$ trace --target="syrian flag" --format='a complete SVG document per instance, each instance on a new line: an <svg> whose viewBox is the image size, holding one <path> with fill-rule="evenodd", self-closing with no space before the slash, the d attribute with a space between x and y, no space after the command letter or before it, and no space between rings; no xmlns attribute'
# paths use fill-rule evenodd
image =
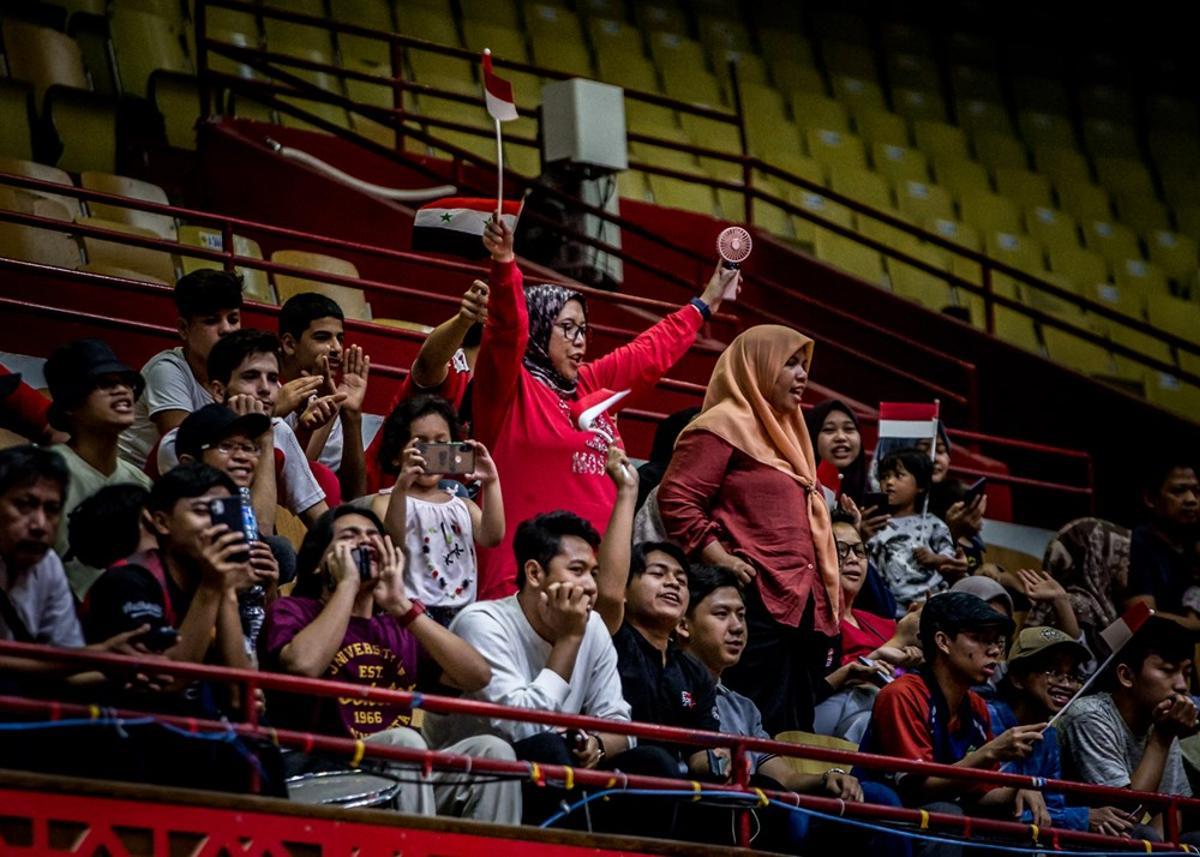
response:
<svg viewBox="0 0 1200 857"><path fill-rule="evenodd" d="M487 253L481 241L486 223L495 215L496 201L492 199L457 197L450 197L433 201L420 207L415 215L412 239L412 250L419 251L450 254L474 260L486 257ZM515 232L522 204L520 200L504 200L501 219Z"/></svg>
<svg viewBox="0 0 1200 857"><path fill-rule="evenodd" d="M518 115L511 83L498 77L493 73L491 51L484 49L482 60L482 67L485 99L487 112L496 120L502 122L518 119Z"/></svg>
<svg viewBox="0 0 1200 857"><path fill-rule="evenodd" d="M939 415L939 403L906 403L884 402L879 405L878 434L880 438L919 439L936 438Z"/></svg>

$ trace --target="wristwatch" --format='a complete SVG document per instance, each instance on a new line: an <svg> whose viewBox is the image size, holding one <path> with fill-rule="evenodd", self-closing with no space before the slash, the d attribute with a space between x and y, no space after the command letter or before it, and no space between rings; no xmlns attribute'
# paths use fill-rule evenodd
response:
<svg viewBox="0 0 1200 857"><path fill-rule="evenodd" d="M607 755L603 740L600 734L596 733L589 733L591 737L595 738L597 742L598 754L597 764L605 759Z"/></svg>
<svg viewBox="0 0 1200 857"><path fill-rule="evenodd" d="M406 628L420 616L426 613L426 608L420 600L412 599L410 608L403 615L396 617L398 623L401 628Z"/></svg>

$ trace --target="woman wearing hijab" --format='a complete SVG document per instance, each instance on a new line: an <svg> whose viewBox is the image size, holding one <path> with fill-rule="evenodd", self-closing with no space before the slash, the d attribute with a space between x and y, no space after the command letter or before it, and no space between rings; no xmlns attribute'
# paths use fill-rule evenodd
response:
<svg viewBox="0 0 1200 857"><path fill-rule="evenodd" d="M701 412L682 432L657 498L667 535L691 556L733 570L744 586L749 640L738 666L724 673L723 681L757 702L769 733L798 729L811 730L814 707L833 659L839 622L839 571L830 513L817 481L813 449L800 407L812 359L813 341L784 326L762 325L739 334L717 361Z"/></svg>
<svg viewBox="0 0 1200 857"><path fill-rule="evenodd" d="M806 426L813 441L816 464L827 461L835 466L841 478L839 493L848 496L860 506L867 487L867 469L858 422L853 410L839 399L829 399L817 405L809 411L805 418Z"/></svg>
<svg viewBox="0 0 1200 857"><path fill-rule="evenodd" d="M595 361L584 363L588 344L587 304L583 294L558 285L523 286L523 276L514 259L512 231L501 221L487 224L483 241L492 257L489 312L474 376L473 411L475 437L489 448L502 479L514 487L505 493L505 516L510 525L502 546L480 550L479 599L506 597L515 591L516 566L511 543L517 524L541 513L558 509L574 511L604 533L616 496L616 486L605 474L608 446L621 443L615 420L603 413L586 432L578 428L571 403L602 391L643 390L653 386L692 345L701 326L720 305L726 287L739 276L736 270L717 269L701 296L665 318L630 342Z"/></svg>

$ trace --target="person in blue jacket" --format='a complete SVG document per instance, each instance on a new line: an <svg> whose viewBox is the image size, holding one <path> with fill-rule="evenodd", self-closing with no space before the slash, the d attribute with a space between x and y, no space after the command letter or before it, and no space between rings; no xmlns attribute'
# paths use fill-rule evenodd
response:
<svg viewBox="0 0 1200 857"><path fill-rule="evenodd" d="M1046 626L1025 627L1017 636L1007 658L1008 670L996 697L988 701L993 733L998 734L1017 725L1045 723L1064 706L1080 688L1084 679L1080 668L1092 658L1086 647L1057 628ZM1043 796L1054 827L1073 830L1085 830L1115 836L1128 836L1136 821L1122 810L1112 807L1069 806L1065 794L1045 791ZM1006 763L1002 771L1050 779L1062 779L1059 743L1054 726L1048 726L1028 757ZM1027 810L1020 819L1027 823L1032 820Z"/></svg>

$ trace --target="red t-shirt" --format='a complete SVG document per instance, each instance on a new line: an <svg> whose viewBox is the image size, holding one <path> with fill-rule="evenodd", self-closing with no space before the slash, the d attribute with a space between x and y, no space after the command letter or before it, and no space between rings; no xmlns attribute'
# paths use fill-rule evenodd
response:
<svg viewBox="0 0 1200 857"><path fill-rule="evenodd" d="M0 413L4 418L4 422L12 426L13 430L27 437L37 438L44 432L48 424L47 414L51 403L50 399L40 393L22 380L18 382L15 389L0 401ZM0 376L8 376L13 374L8 368L0 364Z"/></svg>
<svg viewBox="0 0 1200 857"><path fill-rule="evenodd" d="M851 610L853 616L860 626L855 627L843 620L839 625L842 649L841 666L849 663L861 656L866 656L888 641L895 634L896 624L894 620L882 617L861 610Z"/></svg>
<svg viewBox="0 0 1200 857"><path fill-rule="evenodd" d="M518 524L539 514L560 509L572 510L604 533L616 496L616 488L605 472L608 442L621 444L615 420L605 413L590 431L580 431L570 413L570 401L532 375L523 364L529 333L522 274L515 263L492 263L489 315L476 365L473 398L474 436L489 448L500 475L507 523L505 539L499 547L479 550L479 599L507 597L515 591L516 565L511 543ZM581 367L575 396L582 397L601 389L638 391L650 389L688 351L704 321L698 309L690 304L664 318L629 343Z"/></svg>

